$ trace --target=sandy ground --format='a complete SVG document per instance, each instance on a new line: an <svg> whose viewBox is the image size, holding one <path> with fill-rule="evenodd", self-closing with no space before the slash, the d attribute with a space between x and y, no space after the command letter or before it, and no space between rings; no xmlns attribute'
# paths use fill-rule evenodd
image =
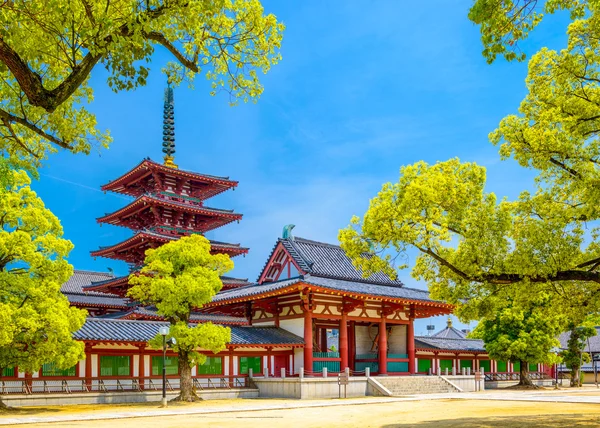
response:
<svg viewBox="0 0 600 428"><path fill-rule="evenodd" d="M153 428L188 427L251 428L255 427L278 428L300 427L304 428L319 427L375 427L379 428L408 427L428 428L451 427L461 428L498 427L508 428L519 427L600 427L600 405L594 404L521 402L504 401L448 400L401 402L310 408L245 412L235 410L236 407L248 405L248 400L233 400L229 403L223 405L230 410L223 413L204 415L188 415L155 417L144 417L128 419L53 423L19 425L27 428L40 427L136 427ZM22 415L37 416L57 413L38 411L32 408L19 411ZM95 412L98 407L106 412L106 406L78 406L78 411ZM125 410L128 406L116 406L116 411ZM286 400L267 400L271 403L284 402ZM56 412L72 411L58 408Z"/></svg>

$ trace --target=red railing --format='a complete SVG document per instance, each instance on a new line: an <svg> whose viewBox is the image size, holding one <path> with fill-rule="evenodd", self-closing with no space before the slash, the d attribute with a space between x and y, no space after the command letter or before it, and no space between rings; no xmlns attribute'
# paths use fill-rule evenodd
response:
<svg viewBox="0 0 600 428"><path fill-rule="evenodd" d="M162 390L162 377L154 377L114 378L95 377L91 378L78 378L55 380L33 379L0 380L0 395L13 394L23 394L28 395L40 393L62 393L121 392L131 392L158 391ZM217 376L213 377L193 377L194 387L198 390L249 388L248 376ZM165 384L168 391L179 390L179 378L167 378Z"/></svg>

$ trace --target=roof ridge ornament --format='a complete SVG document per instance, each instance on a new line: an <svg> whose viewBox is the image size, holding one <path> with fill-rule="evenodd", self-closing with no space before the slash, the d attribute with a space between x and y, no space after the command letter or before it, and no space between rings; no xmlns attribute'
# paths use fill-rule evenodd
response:
<svg viewBox="0 0 600 428"><path fill-rule="evenodd" d="M292 229L294 229L295 225L293 224L289 224L284 226L282 234L282 239L294 240L294 238L292 234Z"/></svg>
<svg viewBox="0 0 600 428"><path fill-rule="evenodd" d="M165 90L164 103L163 126L163 140L162 144L163 148L162 150L165 154L164 159L164 165L171 168L179 168L174 162L175 146L174 110L174 99L173 90L168 80L168 85Z"/></svg>

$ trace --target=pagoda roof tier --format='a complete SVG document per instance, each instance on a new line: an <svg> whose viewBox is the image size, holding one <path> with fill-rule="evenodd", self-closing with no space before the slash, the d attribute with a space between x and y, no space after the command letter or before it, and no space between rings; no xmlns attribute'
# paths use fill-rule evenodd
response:
<svg viewBox="0 0 600 428"><path fill-rule="evenodd" d="M124 296L129 287L129 275L126 276L114 277L99 281L93 282L83 287L83 292L109 293L112 295ZM226 276L222 276L221 280L223 284L223 290L229 290L238 287L245 286L251 284L245 279L240 279Z"/></svg>
<svg viewBox="0 0 600 428"><path fill-rule="evenodd" d="M162 229L164 233L179 236L198 232L204 233L232 222L241 220L242 214L235 213L231 210L225 210L205 207L198 203L188 202L181 202L168 199L161 195L147 193L139 197L131 203L120 209L97 219L97 222L127 227L135 230L139 230L151 226Z"/></svg>
<svg viewBox="0 0 600 428"><path fill-rule="evenodd" d="M169 191L179 195L185 195L204 200L219 194L229 189L237 187L238 182L231 180L227 177L221 177L197 173L167 166L145 158L141 163L120 177L102 186L102 191L112 191L137 197L149 191Z"/></svg>
<svg viewBox="0 0 600 428"><path fill-rule="evenodd" d="M145 251L150 248L155 248L165 243L179 239L179 236L167 235L148 230L139 231L134 235L126 240L111 246L103 247L90 253L92 257L103 257L120 260L137 265L141 265L145 257ZM248 248L242 247L238 244L233 244L216 241L210 241L211 247L211 253L216 254L222 253L227 254L231 257L248 253Z"/></svg>

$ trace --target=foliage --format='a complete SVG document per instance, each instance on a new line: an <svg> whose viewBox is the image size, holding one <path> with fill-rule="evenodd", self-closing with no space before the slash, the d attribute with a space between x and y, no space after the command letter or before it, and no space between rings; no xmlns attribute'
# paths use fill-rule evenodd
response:
<svg viewBox="0 0 600 428"><path fill-rule="evenodd" d="M581 379L580 370L582 363L589 363L591 360L590 355L584 351L587 344L587 339L596 335L596 328L589 326L577 326L573 324L569 328L570 332L570 336L568 341L567 348L562 354L563 361L566 367L571 370L571 386L581 386L582 381Z"/></svg>
<svg viewBox="0 0 600 428"><path fill-rule="evenodd" d="M227 254L211 254L209 241L202 236L194 234L166 244L156 249L147 250L145 264L139 274L131 274L129 296L144 304L155 305L159 314L164 316L171 324L169 335L177 340L173 348L178 353L181 378L181 392L180 399L187 401L195 399L191 377L191 365L204 363L206 357L196 351L199 348L217 353L223 350L230 339L230 329L207 322L192 327L188 325L192 310L200 308L211 300L222 288L221 276L233 268L233 263ZM162 348L162 336L157 335L149 344L156 348Z"/></svg>
<svg viewBox="0 0 600 428"><path fill-rule="evenodd" d="M70 241L62 239L63 231L58 219L48 210L30 187L30 179L24 171L16 171L10 168L6 160L0 158L0 218L2 228L0 232L0 321L0 374L3 368L18 366L20 371L35 372L45 363L54 362L58 368L70 368L83 357L83 344L72 339L72 334L82 326L85 320L86 312L70 306L68 300L60 291L60 286L74 273L66 258L73 246Z"/></svg>
<svg viewBox="0 0 600 428"><path fill-rule="evenodd" d="M526 81L528 92L517 114L507 116L489 137L492 143L499 146L502 159L513 158L523 167L537 171L534 192L523 191L515 201L500 199L485 190L486 176L484 167L454 159L432 165L421 162L401 168L399 183L385 184L362 219L354 217L351 225L339 233L342 246L366 276L379 269L396 276L397 260L411 248L419 252L412 275L428 283L433 297L457 304L457 314L463 319L495 318L497 310L504 308L507 301L525 309L540 299L548 299L554 310L576 325L600 310L600 185L600 69L600 29L597 2L572 0L522 1L502 1L476 0L469 17L480 25L487 59L491 62L500 54L509 59L524 59L517 52L516 43L526 37L547 13L569 10L573 21L568 27L568 46L559 52L544 48L531 57Z"/></svg>
<svg viewBox="0 0 600 428"><path fill-rule="evenodd" d="M129 90L146 84L151 56L157 47L164 48L174 59L164 68L174 85L186 80L191 84L198 74L203 74L212 84L211 95L221 91L229 92L232 102L238 99L246 101L259 97L263 89L258 77L259 70L265 73L280 59L279 50L284 26L272 15L266 15L259 0L84 0L75 2L64 0L14 0L3 2L0 13L0 95L3 101L0 107L0 149L16 164L33 169L50 153L60 149L89 154L93 144L106 148L110 140L108 132L98 130L95 115L86 108L93 99L93 91L88 81L91 71L101 64L108 72L108 84L114 91Z"/></svg>
<svg viewBox="0 0 600 428"><path fill-rule="evenodd" d="M594 0L548 0L541 2L537 0L476 0L469 13L469 19L480 26L481 37L484 47L483 54L490 64L500 54L508 60L515 60L523 61L526 57L525 53L521 52L518 46L519 41L526 39L531 31L541 22L545 15L552 14L561 10L568 10L572 19L582 18L591 12L597 12L598 2Z"/></svg>
<svg viewBox="0 0 600 428"><path fill-rule="evenodd" d="M521 361L521 384L529 384L526 374L527 363L555 363L559 360L556 355L551 352L551 348L561 346L556 337L562 330L564 326L560 316L549 313L547 305L543 304L526 309L509 305L496 312L495 316L484 319L477 326L471 335L484 341L486 350L491 359L507 361Z"/></svg>

